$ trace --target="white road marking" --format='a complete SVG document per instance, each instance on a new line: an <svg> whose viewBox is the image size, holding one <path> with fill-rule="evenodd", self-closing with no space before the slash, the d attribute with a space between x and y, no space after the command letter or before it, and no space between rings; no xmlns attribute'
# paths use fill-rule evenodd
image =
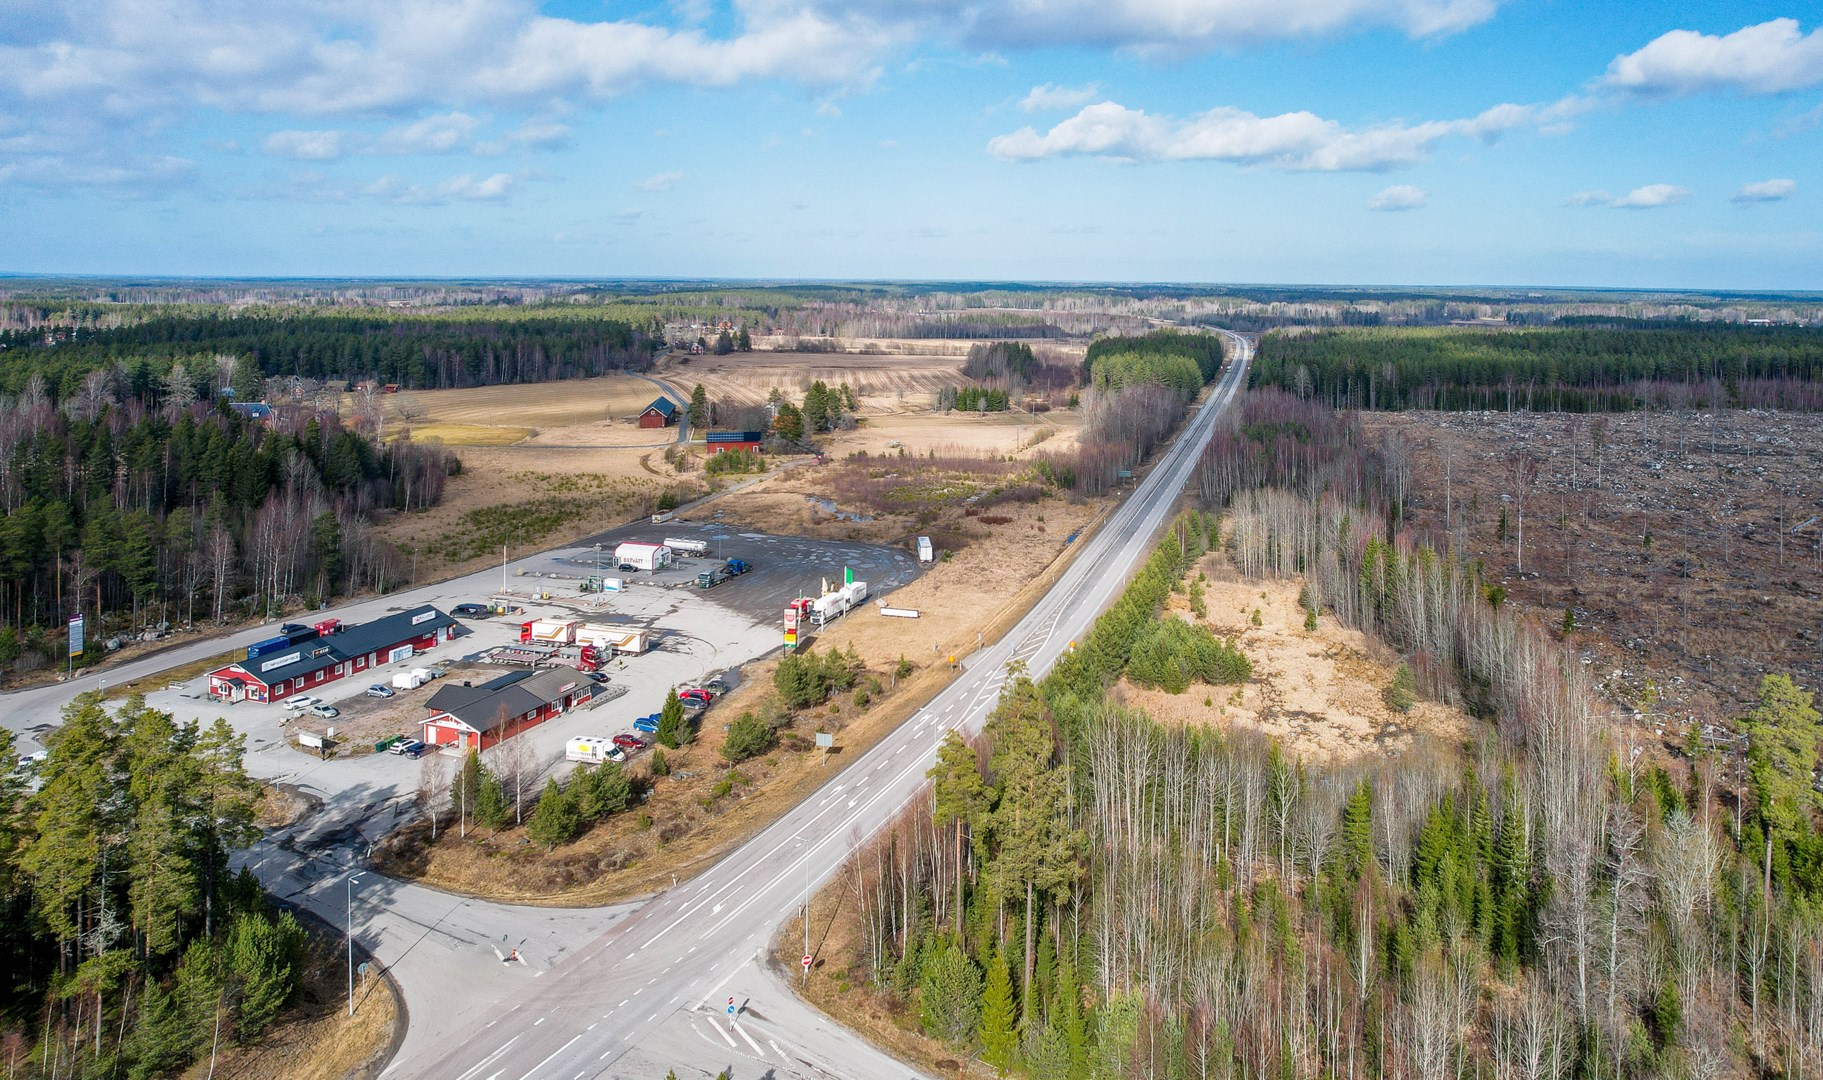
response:
<svg viewBox="0 0 1823 1080"><path fill-rule="evenodd" d="M525 1074L520 1080L526 1080L537 1072L547 1064L561 1054L583 1036L579 1033Z"/></svg>
<svg viewBox="0 0 1823 1080"><path fill-rule="evenodd" d="M759 1046L745 1031L737 1021L731 1021L731 1026L753 1050L755 1054L760 1056L763 1060L764 1053Z"/></svg>
<svg viewBox="0 0 1823 1080"><path fill-rule="evenodd" d="M738 1049L737 1045L732 1038L713 1017L706 1017L712 1027L727 1043L729 1047Z"/></svg>
<svg viewBox="0 0 1823 1080"><path fill-rule="evenodd" d="M460 1075L456 1080L467 1080L484 1069L496 1060L518 1041L521 1036L516 1035L502 1046L466 1072Z"/></svg>
<svg viewBox="0 0 1823 1080"><path fill-rule="evenodd" d="M778 1054L781 1059L789 1061L789 1059L785 1052L780 1048L776 1042L769 1038L767 1041L769 1046Z"/></svg>

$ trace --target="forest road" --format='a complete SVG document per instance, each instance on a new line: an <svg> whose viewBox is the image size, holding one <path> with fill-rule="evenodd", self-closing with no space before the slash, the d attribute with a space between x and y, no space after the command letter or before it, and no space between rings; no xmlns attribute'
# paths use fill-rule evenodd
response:
<svg viewBox="0 0 1823 1080"><path fill-rule="evenodd" d="M1222 332L1234 345L1234 358L1185 428L1044 597L1002 639L967 659L964 674L880 743L836 772L822 789L712 868L620 916L508 1000L501 1001L462 1037L403 1051L386 1072L387 1077L468 1080L578 1080L607 1077L649 1078L681 1065L735 1076L893 1078L921 1075L802 1003L766 958L773 936L799 916L806 897L840 870L848 855L893 818L922 787L940 742L949 731L977 732L995 704L1011 663L1018 660L1034 678L1046 672L1120 593L1170 519L1218 420L1245 381L1254 346L1240 335ZM470 986L445 987L450 1006L475 1012Z"/></svg>

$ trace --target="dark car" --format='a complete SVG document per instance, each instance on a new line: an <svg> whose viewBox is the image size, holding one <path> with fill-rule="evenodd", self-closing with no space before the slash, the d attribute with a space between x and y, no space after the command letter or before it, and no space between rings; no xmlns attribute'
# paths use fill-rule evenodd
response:
<svg viewBox="0 0 1823 1080"><path fill-rule="evenodd" d="M599 671L587 672L587 676L590 680L598 684L605 684L611 681L611 677L607 674Z"/></svg>
<svg viewBox="0 0 1823 1080"><path fill-rule="evenodd" d="M457 604L452 610L452 614L457 617L474 619L487 618L492 612L484 605L471 603Z"/></svg>
<svg viewBox="0 0 1823 1080"><path fill-rule="evenodd" d="M634 573L639 572L640 568L634 564L628 563L620 563L617 568L617 572L626 573Z"/></svg>

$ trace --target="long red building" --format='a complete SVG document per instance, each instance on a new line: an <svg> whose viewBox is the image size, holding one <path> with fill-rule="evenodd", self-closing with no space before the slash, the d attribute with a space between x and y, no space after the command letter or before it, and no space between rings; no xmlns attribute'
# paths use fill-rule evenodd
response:
<svg viewBox="0 0 1823 1080"><path fill-rule="evenodd" d="M428 604L366 623L325 633L307 631L254 645L257 654L209 674L208 693L227 704L242 701L275 702L381 666L408 658L450 640L457 623L451 616Z"/></svg>

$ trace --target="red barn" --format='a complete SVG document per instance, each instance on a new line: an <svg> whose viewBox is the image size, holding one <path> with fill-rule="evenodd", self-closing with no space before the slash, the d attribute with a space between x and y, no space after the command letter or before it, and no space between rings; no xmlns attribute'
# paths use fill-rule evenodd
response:
<svg viewBox="0 0 1823 1080"><path fill-rule="evenodd" d="M591 700L595 684L569 667L540 670L524 669L510 672L480 685L445 685L425 703L433 711L422 723L422 741L429 746L447 746L483 750Z"/></svg>
<svg viewBox="0 0 1823 1080"><path fill-rule="evenodd" d="M766 433L759 431L711 431L705 437L706 450L711 454L734 450L760 451Z"/></svg>
<svg viewBox="0 0 1823 1080"><path fill-rule="evenodd" d="M675 422L678 409L677 405L662 395L643 410L638 419L638 426L642 428L661 428L669 426Z"/></svg>
<svg viewBox="0 0 1823 1080"><path fill-rule="evenodd" d="M345 629L337 620L327 620L309 628L301 627L251 648L249 658L215 671L208 676L208 694L226 704L240 701L273 702L412 656L449 640L457 621L434 606L426 605Z"/></svg>

